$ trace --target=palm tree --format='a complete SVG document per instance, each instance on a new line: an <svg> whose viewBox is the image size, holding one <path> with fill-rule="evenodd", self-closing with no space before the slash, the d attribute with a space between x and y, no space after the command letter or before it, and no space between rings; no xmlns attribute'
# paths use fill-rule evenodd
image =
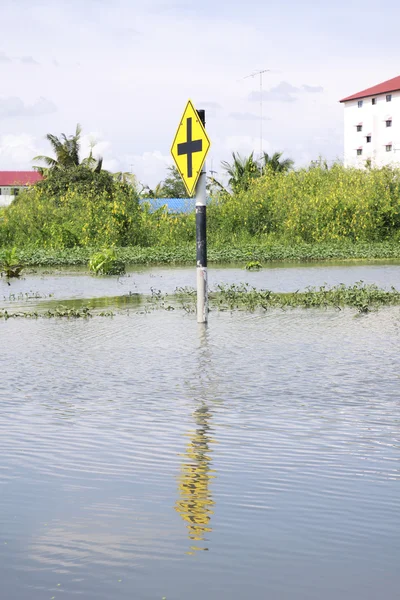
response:
<svg viewBox="0 0 400 600"><path fill-rule="evenodd" d="M270 155L264 152L262 159L263 160L262 171L264 174L268 169L275 173L287 172L292 169L294 165L294 161L290 158L282 160L281 159L283 152L275 152L274 154Z"/></svg>
<svg viewBox="0 0 400 600"><path fill-rule="evenodd" d="M247 157L242 158L240 155L233 152L232 154L233 160L232 164L226 161L221 162L223 168L229 176L229 185L234 193L244 190L247 190L252 180L260 176L261 174L260 164L254 159L254 153L252 153ZM212 181L218 185L218 182ZM220 183L219 186L223 187Z"/></svg>
<svg viewBox="0 0 400 600"><path fill-rule="evenodd" d="M75 167L81 164L91 169L97 172L101 172L103 158L95 159L92 154L92 145L89 157L85 158L81 163L79 155L80 149L80 140L82 131L81 126L77 123L75 134L68 137L63 133L60 137L49 133L45 136L50 143L56 158L42 155L37 156L32 160L38 160L45 163L48 167L36 166L33 168L42 174L46 174L49 170L62 169L67 169Z"/></svg>
<svg viewBox="0 0 400 600"><path fill-rule="evenodd" d="M148 185L140 184L142 185L142 189L140 192L140 196L143 198L153 199L160 198L166 198L163 182L162 181L158 183L157 183L155 187L151 189Z"/></svg>
<svg viewBox="0 0 400 600"><path fill-rule="evenodd" d="M122 171L113 173L112 174L113 179L118 182L133 186L136 186L137 182L136 177L133 173L129 172L123 172Z"/></svg>

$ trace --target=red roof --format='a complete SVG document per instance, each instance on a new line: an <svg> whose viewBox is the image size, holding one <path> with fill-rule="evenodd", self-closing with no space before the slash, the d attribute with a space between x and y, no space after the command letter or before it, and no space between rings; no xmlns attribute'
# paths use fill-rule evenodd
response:
<svg viewBox="0 0 400 600"><path fill-rule="evenodd" d="M34 184L43 179L42 175L35 171L0 171L0 186L21 186L30 185Z"/></svg>
<svg viewBox="0 0 400 600"><path fill-rule="evenodd" d="M400 76L394 78L369 88L340 100L340 102L346 102L350 100L361 99L366 97L375 95L388 93L400 90Z"/></svg>

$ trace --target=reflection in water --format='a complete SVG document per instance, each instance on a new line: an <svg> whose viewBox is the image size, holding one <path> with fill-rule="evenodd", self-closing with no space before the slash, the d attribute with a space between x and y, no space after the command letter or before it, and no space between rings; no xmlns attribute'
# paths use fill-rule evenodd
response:
<svg viewBox="0 0 400 600"><path fill-rule="evenodd" d="M209 486L211 480L214 476L211 467L211 455L212 449L210 445L214 441L210 437L210 423L211 414L204 404L193 413L197 428L190 436L190 440L186 449L179 479L179 498L175 505L175 509L186 523L190 540L200 542L193 545L188 553L192 554L198 550L209 550L204 545L207 539L207 533L212 531L210 524L211 516L213 512L212 508L214 504Z"/></svg>
<svg viewBox="0 0 400 600"><path fill-rule="evenodd" d="M211 457L213 440L211 436L211 419L212 415L209 409L210 395L214 401L215 395L215 378L212 374L212 363L208 341L208 329L206 324L198 324L199 353L198 364L203 366L196 373L195 388L190 390L189 396L197 399L197 408L193 413L196 429L187 435L190 439L183 457L178 487L179 497L175 505L175 509L186 523L189 538L193 543L188 554L192 554L199 550L208 550L207 543L208 535L212 530L210 522L214 504L210 488L211 481L215 476L215 472L211 467L212 461Z"/></svg>

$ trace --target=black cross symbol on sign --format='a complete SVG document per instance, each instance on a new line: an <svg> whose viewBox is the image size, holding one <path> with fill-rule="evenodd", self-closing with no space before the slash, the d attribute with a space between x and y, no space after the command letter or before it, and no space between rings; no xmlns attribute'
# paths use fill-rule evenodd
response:
<svg viewBox="0 0 400 600"><path fill-rule="evenodd" d="M202 140L192 140L192 117L188 117L186 121L187 135L187 141L184 143L178 144L177 151L178 149L178 156L183 155L187 155L187 177L193 177L193 166L192 161L193 153L200 152L202 151Z"/></svg>

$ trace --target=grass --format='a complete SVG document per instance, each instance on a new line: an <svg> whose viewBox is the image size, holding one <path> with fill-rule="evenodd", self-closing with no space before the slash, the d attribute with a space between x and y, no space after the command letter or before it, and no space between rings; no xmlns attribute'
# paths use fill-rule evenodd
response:
<svg viewBox="0 0 400 600"><path fill-rule="evenodd" d="M291 244L276 242L264 242L260 241L249 244L231 245L210 245L208 251L208 260L210 264L241 264L245 265L252 261L260 263L264 265L271 262L303 262L318 261L351 260L400 259L400 243L397 239L378 242L359 242L343 241L309 244L305 243ZM127 265L176 265L195 264L196 256L195 243L176 246L142 247L138 246L115 248L116 257ZM96 248L76 247L68 249L56 249L20 248L16 250L16 255L20 264L26 267L69 266L77 266L86 265L94 253L100 250ZM1 248L0 253L0 262L5 259L7 249Z"/></svg>

